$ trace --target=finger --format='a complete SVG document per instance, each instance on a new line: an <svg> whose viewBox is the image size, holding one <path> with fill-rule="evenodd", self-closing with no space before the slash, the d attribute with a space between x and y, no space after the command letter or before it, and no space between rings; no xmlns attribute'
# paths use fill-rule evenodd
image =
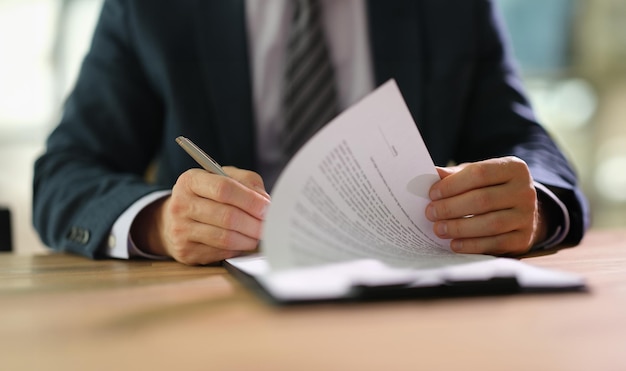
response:
<svg viewBox="0 0 626 371"><path fill-rule="evenodd" d="M494 211L512 208L516 206L521 200L517 197L511 197L514 192L513 187L505 185L498 185L469 191L456 196L431 202L426 209L426 216L431 221L454 219L470 215L479 215Z"/></svg>
<svg viewBox="0 0 626 371"><path fill-rule="evenodd" d="M433 230L437 236L447 239L473 238L491 236L502 234L518 230L527 230L529 235L531 230L533 221L532 215L526 215L513 209L508 209L481 215L435 222L433 226Z"/></svg>
<svg viewBox="0 0 626 371"><path fill-rule="evenodd" d="M453 251L459 253L497 255L495 256L508 255L519 255L528 252L530 248L526 234L521 231L518 230L499 235L478 238L458 239L452 240L450 246Z"/></svg>
<svg viewBox="0 0 626 371"><path fill-rule="evenodd" d="M188 237L189 241L196 242L206 246L222 250L229 250L250 251L255 249L260 239L250 237L236 231L205 224L201 223L195 223L197 224L191 227Z"/></svg>
<svg viewBox="0 0 626 371"><path fill-rule="evenodd" d="M195 202L190 206L192 210L189 215L190 219L200 223L210 225L217 228L236 232L253 239L260 239L262 230L262 220L255 217L234 206L224 204L208 199L200 199L199 202Z"/></svg>
<svg viewBox="0 0 626 371"><path fill-rule="evenodd" d="M173 255L178 252L188 249L188 245L191 243L223 250L236 250L247 251L254 250L258 244L259 238L247 236L237 231L222 228L188 219L175 221L169 228L168 237Z"/></svg>
<svg viewBox="0 0 626 371"><path fill-rule="evenodd" d="M255 191L231 178L209 173L201 170L195 171L191 170L182 174L177 183L184 187L188 187L193 194L218 202L234 206L257 218L262 220L265 216L270 201Z"/></svg>
<svg viewBox="0 0 626 371"><path fill-rule="evenodd" d="M460 167L458 171L443 178L432 186L430 194L431 199L436 200L461 194L470 190L480 188L487 186L502 184L520 176L520 174L524 174L524 179L531 179L526 164L521 160L514 157L500 158L477 162Z"/></svg>

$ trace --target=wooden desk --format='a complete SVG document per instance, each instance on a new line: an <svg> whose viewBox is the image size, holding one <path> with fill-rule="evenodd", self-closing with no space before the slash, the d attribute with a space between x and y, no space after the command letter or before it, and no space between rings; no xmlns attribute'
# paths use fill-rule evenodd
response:
<svg viewBox="0 0 626 371"><path fill-rule="evenodd" d="M580 273L588 279L590 292L368 303L341 305L333 304L280 308L267 305L234 281L221 267L187 267L174 262L92 261L69 255L19 256L0 254L0 368L7 370L117 370L121 369L238 370L417 370L626 370L626 235L625 231L592 231L578 247L527 259L529 263Z"/></svg>

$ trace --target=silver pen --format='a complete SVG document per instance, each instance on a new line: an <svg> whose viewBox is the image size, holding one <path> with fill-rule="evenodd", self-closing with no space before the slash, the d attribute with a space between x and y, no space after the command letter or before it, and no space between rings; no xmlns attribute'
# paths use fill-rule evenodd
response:
<svg viewBox="0 0 626 371"><path fill-rule="evenodd" d="M182 136L176 137L176 142L205 170L215 174L224 176L229 177L223 170L221 166L188 138Z"/></svg>

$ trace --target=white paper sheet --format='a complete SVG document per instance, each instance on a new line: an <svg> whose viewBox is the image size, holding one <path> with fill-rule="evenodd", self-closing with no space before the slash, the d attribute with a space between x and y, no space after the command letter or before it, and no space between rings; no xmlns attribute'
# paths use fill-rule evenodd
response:
<svg viewBox="0 0 626 371"><path fill-rule="evenodd" d="M424 211L429 201L428 194L429 188L439 177L419 132L394 81L390 81L344 112L318 132L295 156L280 176L272 194L272 201L264 227L262 249L273 269L283 269L356 259L377 259L394 265L426 268L486 259L480 256L466 256L450 253L449 242L436 237L432 229L432 223L426 219Z"/></svg>

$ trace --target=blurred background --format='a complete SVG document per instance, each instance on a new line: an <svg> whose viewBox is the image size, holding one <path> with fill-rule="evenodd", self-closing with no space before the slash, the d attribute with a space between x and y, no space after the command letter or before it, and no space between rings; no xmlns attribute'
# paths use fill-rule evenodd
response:
<svg viewBox="0 0 626 371"><path fill-rule="evenodd" d="M626 0L496 0L500 5L527 90L538 116L576 167L592 208L593 228L626 227L626 125L622 124L626 117ZM73 84L83 56L87 49L103 0L0 0L0 205L11 209L13 248L19 255L45 250L31 225L32 168L34 160L43 149L46 136L58 121L62 104Z"/></svg>

